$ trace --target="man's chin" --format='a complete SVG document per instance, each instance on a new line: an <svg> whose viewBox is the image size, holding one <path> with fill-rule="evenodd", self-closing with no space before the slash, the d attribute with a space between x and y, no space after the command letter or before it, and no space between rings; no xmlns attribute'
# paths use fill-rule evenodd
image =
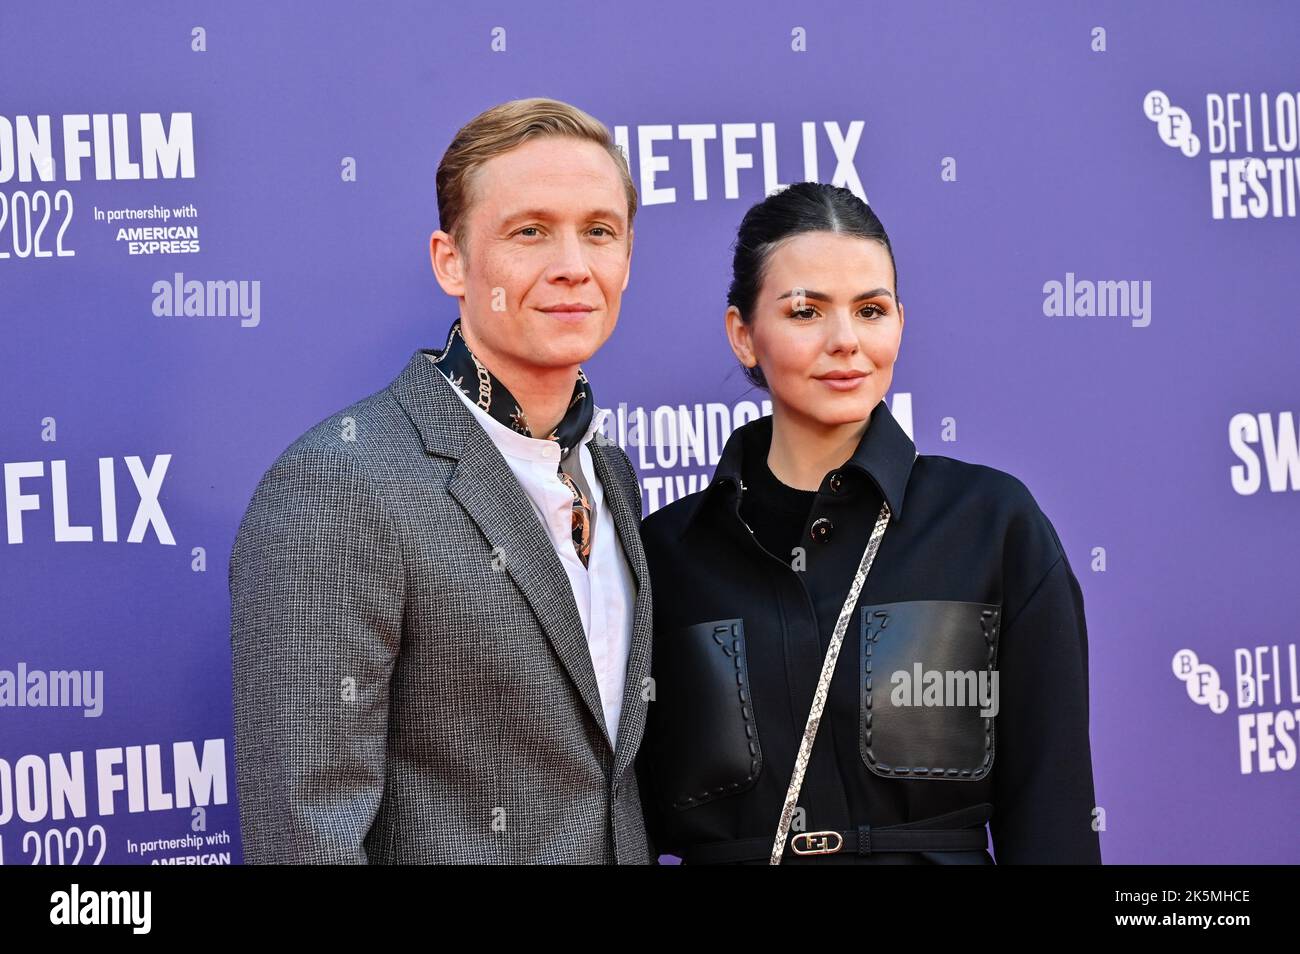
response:
<svg viewBox="0 0 1300 954"><path fill-rule="evenodd" d="M532 338L534 344L527 355L520 355L521 359L554 367L570 366L587 362L596 354L602 343L602 329L596 324L581 326L563 327L562 323L556 321L554 327L535 328Z"/></svg>
<svg viewBox="0 0 1300 954"><path fill-rule="evenodd" d="M592 359L597 349L595 342L575 342L571 345L563 345L552 340L516 356L516 360L522 364L529 365L540 370L555 370L584 365Z"/></svg>

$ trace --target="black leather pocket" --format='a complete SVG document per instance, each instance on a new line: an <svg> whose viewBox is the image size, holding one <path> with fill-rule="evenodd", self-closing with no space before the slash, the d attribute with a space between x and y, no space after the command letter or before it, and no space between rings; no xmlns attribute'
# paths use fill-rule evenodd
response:
<svg viewBox="0 0 1300 954"><path fill-rule="evenodd" d="M979 781L989 773L994 759L994 721L996 714L996 665L1000 612L999 605L949 601L912 601L861 607L860 668L860 754L869 769L879 776Z"/></svg>
<svg viewBox="0 0 1300 954"><path fill-rule="evenodd" d="M649 708L646 738L654 789L661 803L681 811L750 789L756 782L763 762L750 691L743 619L722 619L675 628L658 635L653 652L655 697Z"/></svg>

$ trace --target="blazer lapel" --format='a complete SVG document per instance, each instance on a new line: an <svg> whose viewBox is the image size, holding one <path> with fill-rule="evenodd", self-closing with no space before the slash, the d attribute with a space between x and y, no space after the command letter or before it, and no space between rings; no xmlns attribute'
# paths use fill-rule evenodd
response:
<svg viewBox="0 0 1300 954"><path fill-rule="evenodd" d="M525 494L503 456L430 359L440 352L421 348L389 390L419 429L427 451L458 460L447 488L502 556L503 566L527 598L562 663L609 745L599 690L586 637L566 572Z"/></svg>
<svg viewBox="0 0 1300 954"><path fill-rule="evenodd" d="M642 696L650 671L652 630L652 613L648 566L640 535L640 525L642 509L639 483L628 485L615 458L621 453L614 443L597 432L589 444L597 474L604 489L605 505L610 507L619 536L636 584L631 644L626 671L614 770L615 779L632 763L642 739L647 709Z"/></svg>

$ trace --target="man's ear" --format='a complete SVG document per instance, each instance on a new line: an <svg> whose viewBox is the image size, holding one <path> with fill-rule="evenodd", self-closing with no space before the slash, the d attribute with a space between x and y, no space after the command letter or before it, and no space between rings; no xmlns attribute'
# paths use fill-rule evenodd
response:
<svg viewBox="0 0 1300 954"><path fill-rule="evenodd" d="M451 236L440 229L433 232L430 239L430 253L432 269L439 284L445 293L452 297L459 298L465 295L464 261Z"/></svg>
<svg viewBox="0 0 1300 954"><path fill-rule="evenodd" d="M631 264L631 258L634 236L634 230L629 227L628 238L628 262L622 289L624 292L626 290L630 276Z"/></svg>

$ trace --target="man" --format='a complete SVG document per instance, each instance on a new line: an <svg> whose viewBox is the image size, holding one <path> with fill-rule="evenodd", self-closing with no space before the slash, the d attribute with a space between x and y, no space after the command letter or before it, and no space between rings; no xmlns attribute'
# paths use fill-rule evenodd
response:
<svg viewBox="0 0 1300 954"><path fill-rule="evenodd" d="M580 368L611 336L629 276L636 194L625 161L605 126L572 105L530 98L490 108L459 131L437 170L440 229L430 237L431 261L438 283L460 306L442 349L419 349L392 384L317 424L291 444L261 480L238 532L230 567L236 756L245 856L249 862L499 862L649 863L650 859L634 765L645 722L651 634L649 579L638 530L642 510L639 485L626 453L598 435L591 388Z"/></svg>

